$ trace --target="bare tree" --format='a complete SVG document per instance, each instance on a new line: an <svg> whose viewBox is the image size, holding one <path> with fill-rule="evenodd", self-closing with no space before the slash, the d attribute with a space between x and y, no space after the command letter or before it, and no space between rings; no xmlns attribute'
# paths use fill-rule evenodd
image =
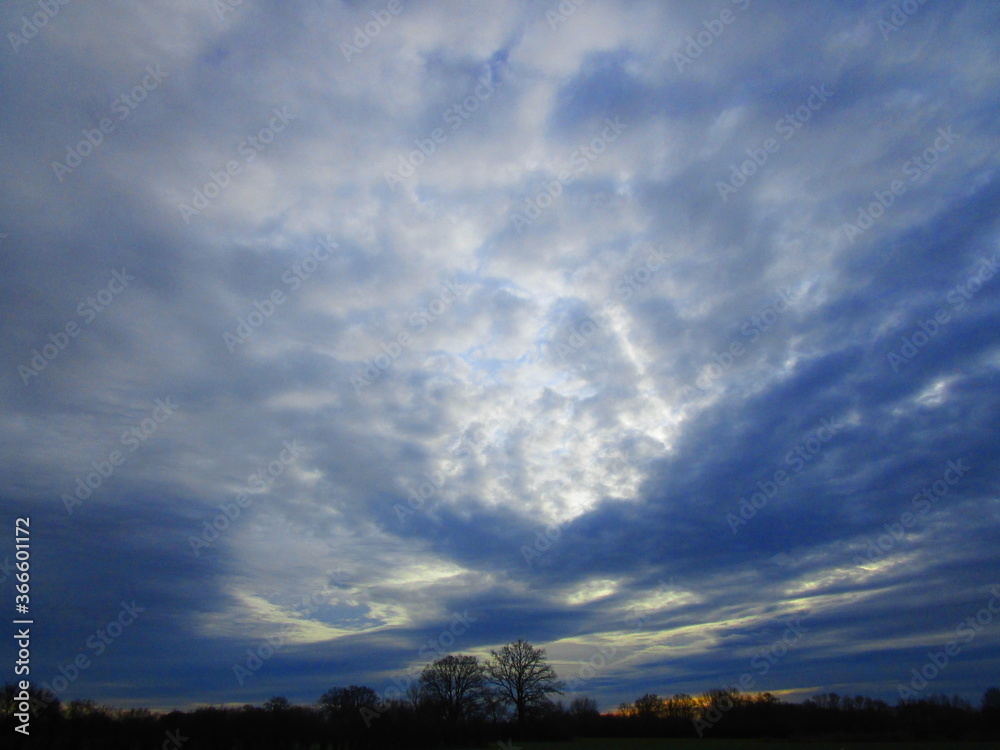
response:
<svg viewBox="0 0 1000 750"><path fill-rule="evenodd" d="M542 705L550 694L562 694L562 683L558 680L554 669L546 663L544 650L535 648L522 639L502 647L499 651L491 650L491 658L485 666L488 679L497 689L503 699L514 708L518 722L523 723L528 709Z"/></svg>
<svg viewBox="0 0 1000 750"><path fill-rule="evenodd" d="M273 713L286 712L290 710L292 706L289 700L283 696L276 696L269 699L263 704L263 708L268 711Z"/></svg>
<svg viewBox="0 0 1000 750"><path fill-rule="evenodd" d="M485 670L477 657L459 654L446 656L433 662L422 671L420 679L421 690L428 699L441 706L446 720L453 723L471 714L479 705L486 687Z"/></svg>
<svg viewBox="0 0 1000 750"><path fill-rule="evenodd" d="M577 697L572 700L569 707L569 712L574 718L581 719L591 718L600 716L597 702L593 698L587 697Z"/></svg>
<svg viewBox="0 0 1000 750"><path fill-rule="evenodd" d="M665 704L666 708L666 716L672 718L689 719L695 715L696 711L696 701L691 695L683 693L674 694Z"/></svg>
<svg viewBox="0 0 1000 750"><path fill-rule="evenodd" d="M355 743L367 729L373 716L378 717L379 696L372 688L365 686L351 685L346 687L336 687L329 690L319 698L318 703L332 733L338 742L344 742L349 747L357 747Z"/></svg>
<svg viewBox="0 0 1000 750"><path fill-rule="evenodd" d="M634 715L641 719L653 719L660 718L665 715L666 711L665 701L660 697L654 693L647 693L636 699L633 705Z"/></svg>
<svg viewBox="0 0 1000 750"><path fill-rule="evenodd" d="M321 708L327 715L335 717L348 717L352 718L359 713L362 708L374 708L378 702L378 695L374 690L366 686L351 685L347 687L336 687L329 690L321 696L318 702Z"/></svg>
<svg viewBox="0 0 1000 750"><path fill-rule="evenodd" d="M600 713L597 702L593 698L587 697L577 697L572 700L569 706L568 712L573 721L575 732L583 736L590 736L594 734L600 720Z"/></svg>

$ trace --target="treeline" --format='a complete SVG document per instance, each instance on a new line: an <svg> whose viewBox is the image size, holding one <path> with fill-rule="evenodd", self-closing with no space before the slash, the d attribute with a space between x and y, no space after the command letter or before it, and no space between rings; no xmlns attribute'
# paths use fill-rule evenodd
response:
<svg viewBox="0 0 1000 750"><path fill-rule="evenodd" d="M381 695L370 687L354 685L329 689L311 706L296 706L280 695L259 706L247 705L237 708L207 707L156 715L145 709L121 710L97 705L91 701L72 701L65 705L49 691L6 685L0 698L0 736L14 747L75 750L160 748L167 750L336 750L340 748L422 748L456 744L477 745L502 737L551 736L556 727L552 717L563 710L549 698L563 690L543 651L520 639L492 652L486 662L469 655L448 655L427 665L414 684L404 691L394 686ZM596 717L596 705L586 704Z"/></svg>
<svg viewBox="0 0 1000 750"><path fill-rule="evenodd" d="M27 698L16 686L6 685L0 698L0 746L57 750L141 750L315 750L417 748L502 745L522 739L568 740L575 737L659 737L822 738L833 740L987 739L1000 737L1000 688L987 689L979 706L940 695L901 701L895 706L869 698L820 694L803 703L785 703L770 693L748 694L731 689L711 690L699 696L646 694L608 714L601 714L594 699L579 696L568 703L555 699L563 687L545 659L544 651L521 640L494 651L485 663L472 655L449 655L428 665L409 689L382 696L368 686L331 687L311 706L292 705L285 697L273 697L260 706L206 707L157 715L145 709L114 709L86 701L60 702L55 696L31 689ZM24 737L15 731L26 713L30 713L30 736Z"/></svg>
<svg viewBox="0 0 1000 750"><path fill-rule="evenodd" d="M617 715L601 716L598 732L605 736L630 736L748 738L826 738L832 741L870 739L888 740L989 738L1000 737L1000 688L989 688L978 707L961 698L937 695L901 700L894 706L880 700L862 696L843 696L833 693L820 694L802 703L786 703L769 693L747 694L730 688L711 690L697 697L681 693L666 699L653 694L643 695L632 703L619 705Z"/></svg>
<svg viewBox="0 0 1000 750"><path fill-rule="evenodd" d="M520 722L512 711L494 713L486 703L462 716L449 715L446 706L415 690L411 698L382 702L371 687L351 686L331 689L313 706L293 706L283 697L274 697L260 706L246 705L239 708L203 707L192 711L155 714L143 709L113 709L85 701L35 703L40 710L32 719L30 739L13 733L11 686L7 686L2 699L3 738L17 738L9 746L53 750L133 750L160 748L167 750L337 750L341 748L428 748L452 745L493 747L520 739L568 740L575 737L699 737L758 738L821 738L833 741L883 740L984 739L1000 737L1000 689L988 690L980 706L942 695L903 701L894 706L872 698L821 694L801 704L785 703L768 694L743 694L716 689L696 698L681 694L665 699L649 693L611 714L600 714L591 698L574 698L569 704L545 699L528 708Z"/></svg>

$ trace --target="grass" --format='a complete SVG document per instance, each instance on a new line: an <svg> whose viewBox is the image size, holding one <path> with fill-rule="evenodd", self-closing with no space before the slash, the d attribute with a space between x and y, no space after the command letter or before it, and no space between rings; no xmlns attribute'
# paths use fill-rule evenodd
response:
<svg viewBox="0 0 1000 750"><path fill-rule="evenodd" d="M1000 750L1000 742L971 742L955 741L894 743L878 742L806 742L773 740L639 738L635 739L617 738L582 738L567 742L513 742L508 746L505 741L502 746L506 748L526 750L773 750L895 750L902 747L908 750ZM499 750L499 746L495 743L486 746L492 750Z"/></svg>

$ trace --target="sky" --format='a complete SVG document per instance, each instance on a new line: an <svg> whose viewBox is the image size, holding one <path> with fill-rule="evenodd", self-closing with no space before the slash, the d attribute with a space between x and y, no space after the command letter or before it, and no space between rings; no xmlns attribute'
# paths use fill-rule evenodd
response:
<svg viewBox="0 0 1000 750"><path fill-rule="evenodd" d="M604 711L647 692L669 695L733 686L799 701L821 691L898 700L902 689L978 699L996 681L1000 642L1000 379L999 5L995 2L548 1L76 2L17 1L0 9L2 412L3 609L15 611L15 518L30 518L30 680L68 700L157 708L259 703L276 694L307 705L333 686L363 683L390 697L431 660L452 652L481 655L521 637L544 650L572 697L593 696ZM13 681L17 650L9 636L0 648L5 681Z"/></svg>

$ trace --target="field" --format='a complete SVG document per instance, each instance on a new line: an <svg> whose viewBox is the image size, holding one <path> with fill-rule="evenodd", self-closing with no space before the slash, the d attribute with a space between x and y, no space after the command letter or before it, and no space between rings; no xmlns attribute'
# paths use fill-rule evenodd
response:
<svg viewBox="0 0 1000 750"><path fill-rule="evenodd" d="M896 750L1000 750L1000 742L891 742L803 742L774 740L670 739L652 739L585 738L567 742L524 742L489 746L497 750L501 747L513 750L519 747L523 750Z"/></svg>

